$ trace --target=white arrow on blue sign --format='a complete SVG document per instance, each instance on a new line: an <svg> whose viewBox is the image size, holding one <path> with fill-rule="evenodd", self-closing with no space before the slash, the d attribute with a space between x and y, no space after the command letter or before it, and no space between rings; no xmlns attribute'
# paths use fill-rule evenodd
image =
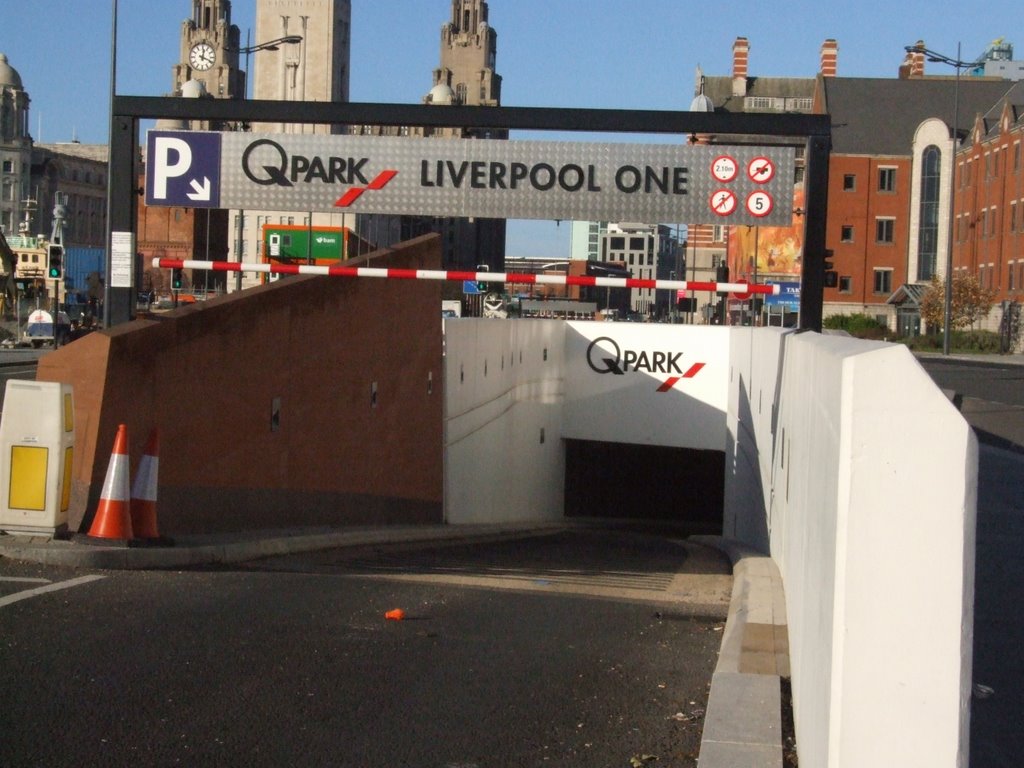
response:
<svg viewBox="0 0 1024 768"><path fill-rule="evenodd" d="M221 134L210 132L172 132L150 131L147 136L146 205L220 208L221 158Z"/></svg>

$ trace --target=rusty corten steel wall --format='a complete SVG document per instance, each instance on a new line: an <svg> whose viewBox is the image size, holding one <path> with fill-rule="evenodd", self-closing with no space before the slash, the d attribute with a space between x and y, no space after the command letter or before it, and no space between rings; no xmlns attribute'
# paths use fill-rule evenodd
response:
<svg viewBox="0 0 1024 768"><path fill-rule="evenodd" d="M443 519L443 406L440 283L429 281L295 277L93 333L42 358L37 379L72 383L75 392L76 442L69 526L87 532L98 501L118 424L128 424L133 475L151 428L160 429L158 524L162 535L294 526L439 522ZM441 252L438 236L431 235L355 260L354 265L439 269ZM280 403L278 424L271 419L275 403Z"/></svg>

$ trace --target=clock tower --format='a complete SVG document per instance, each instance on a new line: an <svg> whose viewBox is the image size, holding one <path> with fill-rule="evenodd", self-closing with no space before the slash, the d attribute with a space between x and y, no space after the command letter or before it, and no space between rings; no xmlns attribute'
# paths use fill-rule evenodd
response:
<svg viewBox="0 0 1024 768"><path fill-rule="evenodd" d="M182 23L180 62L173 67L174 95L179 96L207 95L216 98L240 99L245 98L245 73L239 69L240 34L238 27L231 23L231 0L192 0L192 15Z"/></svg>

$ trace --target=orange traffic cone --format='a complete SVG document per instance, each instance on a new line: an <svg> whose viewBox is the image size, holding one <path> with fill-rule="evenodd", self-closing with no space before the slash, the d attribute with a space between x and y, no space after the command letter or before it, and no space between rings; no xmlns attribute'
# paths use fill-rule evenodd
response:
<svg viewBox="0 0 1024 768"><path fill-rule="evenodd" d="M389 610L385 614L385 619L389 620L402 621L405 617L405 613L401 608Z"/></svg>
<svg viewBox="0 0 1024 768"><path fill-rule="evenodd" d="M130 510L132 529L135 537L142 539L158 539L156 508L157 504L159 439L158 431L155 427L151 433L139 465L131 491Z"/></svg>
<svg viewBox="0 0 1024 768"><path fill-rule="evenodd" d="M96 513L88 534L90 537L128 540L132 538L129 490L129 465L127 427L122 424L118 428L111 457Z"/></svg>

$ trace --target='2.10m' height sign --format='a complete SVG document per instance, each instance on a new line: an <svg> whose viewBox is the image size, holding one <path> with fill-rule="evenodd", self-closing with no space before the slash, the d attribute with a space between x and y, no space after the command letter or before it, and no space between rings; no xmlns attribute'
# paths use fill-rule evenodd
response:
<svg viewBox="0 0 1024 768"><path fill-rule="evenodd" d="M791 223L795 152L789 147L616 144L383 137L195 132L152 130L147 139L146 205L494 218L787 225Z"/></svg>

